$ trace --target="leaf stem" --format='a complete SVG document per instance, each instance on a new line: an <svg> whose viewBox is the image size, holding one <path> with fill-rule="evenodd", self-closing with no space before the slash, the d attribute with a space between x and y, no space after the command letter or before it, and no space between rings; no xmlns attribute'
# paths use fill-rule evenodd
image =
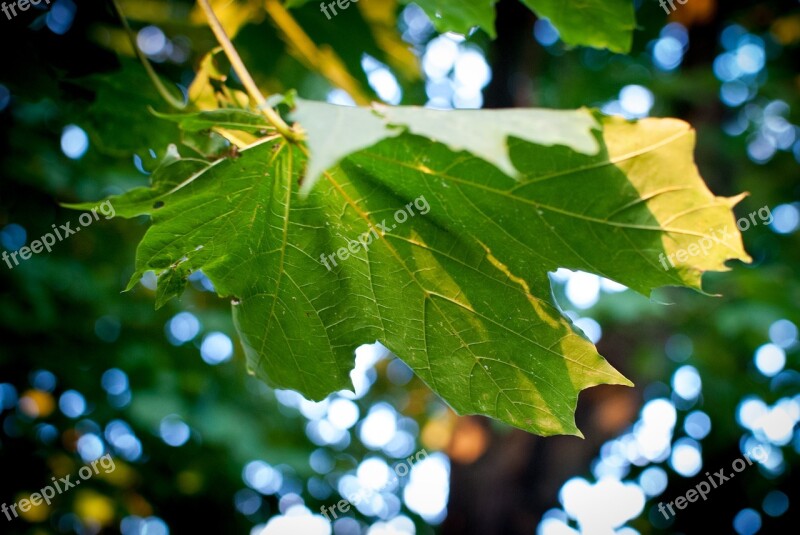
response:
<svg viewBox="0 0 800 535"><path fill-rule="evenodd" d="M288 140L295 142L301 138L300 134L291 128L269 104L261 93L219 20L213 10L208 0L197 0L207 17L212 30L231 63L234 70L250 96L256 103L258 108L275 128L282 135Z"/></svg>
<svg viewBox="0 0 800 535"><path fill-rule="evenodd" d="M135 54L141 62L153 84L160 95L171 107L180 110L185 109L186 105L182 102L173 96L163 83L145 54L139 49L135 35L130 26L122 10L118 0L112 0L112 3L130 41Z"/></svg>

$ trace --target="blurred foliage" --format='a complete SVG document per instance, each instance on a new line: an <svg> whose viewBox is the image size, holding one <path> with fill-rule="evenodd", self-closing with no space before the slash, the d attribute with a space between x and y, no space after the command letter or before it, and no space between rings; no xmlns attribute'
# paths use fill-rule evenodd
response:
<svg viewBox="0 0 800 535"><path fill-rule="evenodd" d="M150 533L159 533L160 518L171 532L246 532L290 507L298 494L313 512L340 499L335 481L376 451L359 440L360 423L335 445L320 442L311 419L277 399L276 393L245 373L245 358L236 345L232 360L211 367L200 358L202 341L215 331L234 337L228 309L198 278L180 301L153 311L154 292L142 284L126 295L120 293L134 269L134 246L144 234L146 221L102 220L11 270L0 264L0 470L0 503L11 503L80 468L79 438L102 436L118 468L9 523L0 516L3 533L141 533L133 517L150 518ZM711 433L702 440L703 472L730 466L752 432L737 422L737 407L751 395L770 405L800 394L798 343L787 344L785 369L769 379L754 366L753 353L770 341L769 330L781 318L800 326L799 234L760 224L744 233L746 248L756 261L750 267L735 262L730 272L705 276L708 295L665 289L653 303L631 292L607 293L590 309L578 309L568 298L569 283L555 281L554 290L563 307L602 325L599 351L638 385L634 391L602 386L582 395L577 423L587 437L521 438L514 431L473 418L459 419L390 356L365 374L376 382L357 402L362 419L376 403L385 402L401 413L399 423L416 441L408 449L443 450L450 456L450 514L439 528L402 503L418 532L529 533L547 511L559 508L558 491L571 476L593 479L602 444L628 433L645 401L671 397L678 406L675 438L681 437L687 413L699 409L711 416ZM587 104L614 111L622 88L641 84L653 93L651 115L684 117L698 129L697 163L715 194L752 193L736 210L740 218L764 206L799 206L798 141L785 150L763 152L768 104L785 102L783 116L798 137L800 12L782 0L760 2L689 0L667 19L656 2L639 2L631 55L565 46L547 38L549 28L514 1L498 3L496 42L479 30L457 45L485 53L494 78L483 94L486 105L570 108ZM131 46L108 3L59 0L48 11L31 9L10 20L0 19L0 174L0 235L4 251L18 248L20 227L29 241L77 217L57 201L87 201L142 185L172 139L171 123L156 119L142 104L170 113L134 60ZM431 25L420 23L413 6L365 0L328 22L314 3L291 12L318 46L334 51L366 95L376 96L363 53L388 66L402 89L402 103L422 104L440 87L410 57L399 36L421 57L437 37ZM730 532L735 514L748 507L760 513L761 533L791 533L798 522L798 431L789 443L771 446L776 465L749 469L666 525L655 505L674 499L696 484L661 461L669 483L629 525L642 533L695 533L712 518L719 531ZM317 68L319 57L291 48L258 2L216 2L245 60L266 93L296 88L305 99L341 98ZM137 33L156 26L170 42L170 53L152 56L161 77L188 93L196 68L217 43L190 1L127 1L122 4ZM750 79L725 81L715 75L714 63L728 51L721 41L732 32L762 40L766 65ZM283 482L279 494L249 491L242 474L249 462L261 459L279 470ZM676 369L694 365L702 379L702 396L689 405L676 398L671 380ZM188 342L170 341L168 324L186 310L198 318L202 330ZM78 124L89 134L89 150L75 160L60 148L66 127ZM682 44L679 66L662 69L653 61L657 44L668 36ZM169 446L162 438L168 415L177 415L192 431L181 447ZM776 488L790 497L789 511L773 518L763 510L764 497ZM87 406L80 417L68 417L59 406L66 391L81 393ZM123 371L129 386L121 391L103 388L103 376L111 369ZM745 84L746 101L725 103L720 92L739 88ZM110 447L109 426L139 440ZM509 459L519 459L516 479L498 479ZM318 473L308 463L312 453L335 462ZM108 98L130 103L123 114L108 114ZM633 466L622 477L634 481L645 467ZM488 529L477 532L480 518L495 519ZM355 513L364 528L377 518ZM107 85L87 85L87 80L107 80Z"/></svg>

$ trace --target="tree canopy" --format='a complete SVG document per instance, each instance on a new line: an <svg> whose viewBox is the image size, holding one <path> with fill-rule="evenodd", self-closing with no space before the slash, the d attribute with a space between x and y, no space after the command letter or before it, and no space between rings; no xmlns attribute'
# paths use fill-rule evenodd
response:
<svg viewBox="0 0 800 535"><path fill-rule="evenodd" d="M774 514L791 484L786 471L797 460L797 385L796 168L800 155L795 123L797 14L764 2L755 7L680 4L666 25L661 7L629 2L343 0L336 3L270 0L137 2L122 0L86 6L59 0L3 21L5 54L0 86L4 178L0 195L0 239L4 249L2 327L8 341L0 356L0 408L3 412L2 459L9 464L32 444L45 462L0 485L12 503L109 452L119 468L13 521L10 529L142 533L147 529L279 530L283 521L312 533L374 530L508 533L630 525L643 532L685 528L716 502L660 519L659 500L674 500L697 474L759 448L768 455L746 477L753 490L730 521L738 533L790 521L794 513ZM534 444L554 456L575 438L533 436L576 435L588 439L561 460L571 469L518 479L500 465L503 456L529 476L543 461L530 455ZM475 506L481 492L476 477L520 495L547 487L527 506L514 500ZM603 520L573 504L580 491L627 505ZM331 526L324 507L341 499L355 507ZM421 451L425 459L393 482L391 470ZM208 525L193 512L200 503L219 516Z"/></svg>

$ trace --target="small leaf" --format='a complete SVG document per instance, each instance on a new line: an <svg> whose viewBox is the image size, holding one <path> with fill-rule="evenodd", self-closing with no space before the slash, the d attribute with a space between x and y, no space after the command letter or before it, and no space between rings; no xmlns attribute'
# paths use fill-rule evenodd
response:
<svg viewBox="0 0 800 535"><path fill-rule="evenodd" d="M245 110L244 109L221 109L191 113L174 114L160 113L154 110L150 110L155 116L178 124L181 129L190 132L196 132L213 128L225 128L253 133L265 130L273 130L272 126L267 122L263 115Z"/></svg>
<svg viewBox="0 0 800 535"><path fill-rule="evenodd" d="M191 271L182 267L179 265L171 267L165 270L159 275L156 293L156 309L160 309L170 300L175 297L180 297L184 291L188 276L190 275ZM138 280L131 281L134 285Z"/></svg>
<svg viewBox="0 0 800 535"><path fill-rule="evenodd" d="M626 53L630 51L633 32L636 26L633 2L629 0L585 0L569 2L562 0L520 0L540 17L546 17L558 31L562 40L568 45L579 46L588 46L596 48L605 48L618 53Z"/></svg>
<svg viewBox="0 0 800 535"><path fill-rule="evenodd" d="M79 81L80 85L92 88L96 93L94 100L81 114L84 118L78 123L91 134L93 142L102 152L115 155L145 154L152 149L162 157L168 145L178 138L179 131L176 125L152 120L152 115L146 110L166 107L163 100L153 86L142 67L130 60L122 60L122 67L113 73L92 75ZM165 81L165 86L170 87L169 83Z"/></svg>
<svg viewBox="0 0 800 535"><path fill-rule="evenodd" d="M473 27L479 26L492 38L496 37L495 26L495 4L498 0L414 0L412 1L425 11L438 31L442 33L450 31L467 35ZM411 3L412 0L403 0L404 3Z"/></svg>
<svg viewBox="0 0 800 535"><path fill-rule="evenodd" d="M520 0L540 17L546 17L558 31L563 41L569 45L606 48L614 52L625 53L630 50L635 22L634 6L632 0L588 0L574 1L552 0ZM417 5L425 11L439 32L453 31L467 36L473 27L478 26L488 33L490 37L495 38L495 8L496 0L413 0ZM410 4L412 0L402 0Z"/></svg>

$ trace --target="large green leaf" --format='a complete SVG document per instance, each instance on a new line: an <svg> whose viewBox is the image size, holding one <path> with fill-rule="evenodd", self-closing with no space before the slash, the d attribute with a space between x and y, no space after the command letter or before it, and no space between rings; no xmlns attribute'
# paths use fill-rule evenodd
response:
<svg viewBox="0 0 800 535"><path fill-rule="evenodd" d="M730 208L735 200L714 197L704 185L692 161L694 134L686 124L676 120L647 120L637 123L605 118L594 155L581 154L563 146L545 147L512 138L509 155L522 177L514 180L483 160L422 137L403 134L349 156L306 196L300 195L298 183L307 160L302 147L273 140L243 151L239 157L214 163L174 159L155 172L153 190L137 190L112 200L118 215L152 214L153 224L140 244L133 282L150 269L159 275L159 302L179 293L188 274L201 268L213 282L219 294L232 300L233 313L252 371L273 385L297 390L314 400L349 386L355 347L378 339L398 355L460 414L484 414L538 434L579 434L573 419L579 391L596 384L629 384L562 315L552 299L548 273L560 267L586 270L609 277L646 294L659 285L676 284L699 288L703 270L724 270L727 258L746 259ZM659 253L673 254L719 229L726 228L725 237L709 246L707 253L665 271L659 262ZM359 246L354 240L371 232L374 238Z"/></svg>

